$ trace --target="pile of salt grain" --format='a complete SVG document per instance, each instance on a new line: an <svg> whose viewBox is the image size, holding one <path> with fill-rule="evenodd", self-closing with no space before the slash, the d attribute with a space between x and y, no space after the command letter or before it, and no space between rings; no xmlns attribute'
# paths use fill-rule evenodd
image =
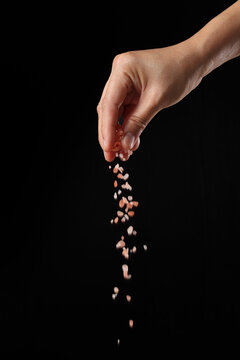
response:
<svg viewBox="0 0 240 360"><path fill-rule="evenodd" d="M114 180L114 187L116 190L113 196L114 200L118 200L118 204L119 208L114 219L110 220L111 224L117 224L121 221L123 223L130 220L135 214L135 208L137 208L140 202L133 200L133 195L123 196L121 189L129 191L132 191L132 186L128 182L129 176L128 172L124 174L124 168L117 163L113 168L113 172L116 176L118 178ZM127 261L129 258L129 253L136 253L137 249L135 245L131 248L127 247L126 242L126 236L137 236L137 232L131 224L127 228L127 235L122 235L120 240L116 243L116 248L122 250L122 255ZM122 266L123 278L127 280L130 280L132 276L129 272L128 266L125 262ZM113 290L112 299L115 300L119 293L119 288L115 286ZM126 297L126 301L130 303L132 298L129 294ZM129 327L132 328L133 326L133 321L131 318L129 321ZM147 251L147 245L143 245L144 250ZM119 184L119 180L123 181L124 183ZM120 339L118 339L118 344L120 344ZM121 188L117 191L118 186ZM109 170L113 167L109 166Z"/></svg>

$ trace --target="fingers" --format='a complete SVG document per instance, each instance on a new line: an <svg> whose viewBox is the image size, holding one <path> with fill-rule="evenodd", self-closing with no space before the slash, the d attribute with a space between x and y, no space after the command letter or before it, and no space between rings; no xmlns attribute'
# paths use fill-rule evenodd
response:
<svg viewBox="0 0 240 360"><path fill-rule="evenodd" d="M129 79L125 76L119 71L115 69L111 74L109 79L105 87L97 109L98 109L99 121L99 138L100 144L105 152L110 152L113 146L115 138L115 128L120 116L120 112L121 106L128 93L130 84L129 83Z"/></svg>
<svg viewBox="0 0 240 360"><path fill-rule="evenodd" d="M128 149L133 150L133 146L139 138L141 134L151 120L159 110L158 103L156 100L160 96L154 96L154 94L148 93L143 93L140 98L137 105L130 111L124 119L123 129L125 134L122 143L123 148L127 150Z"/></svg>
<svg viewBox="0 0 240 360"><path fill-rule="evenodd" d="M159 110L157 106L159 96L155 96L153 89L146 91L145 85L147 81L141 82L141 77L137 75L135 58L127 56L123 54L124 56L117 57L113 64L112 71L103 91L100 101L97 108L98 114L98 127L99 141L104 153L106 161L113 161L116 155L113 150L116 137L116 129L118 121L122 114L124 118L123 129L123 138L120 139L120 150L119 154L120 158L124 160L129 158L129 154L134 151L139 147L140 142L139 138L142 132L150 121Z"/></svg>
<svg viewBox="0 0 240 360"><path fill-rule="evenodd" d="M108 152L104 151L104 156L106 161L111 162L115 159L115 154L116 156L115 152L111 151Z"/></svg>

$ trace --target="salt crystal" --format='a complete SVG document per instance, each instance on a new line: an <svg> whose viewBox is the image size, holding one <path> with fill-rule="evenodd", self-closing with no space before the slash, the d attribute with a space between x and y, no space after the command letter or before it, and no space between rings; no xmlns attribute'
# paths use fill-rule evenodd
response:
<svg viewBox="0 0 240 360"><path fill-rule="evenodd" d="M117 214L120 218L121 217L125 214L121 211L119 210L118 209Z"/></svg>
<svg viewBox="0 0 240 360"><path fill-rule="evenodd" d="M119 207L122 208L124 207L124 201L125 200L121 199L119 201Z"/></svg>
<svg viewBox="0 0 240 360"><path fill-rule="evenodd" d="M122 199L124 204L127 204L128 202L127 198L123 196Z"/></svg>
<svg viewBox="0 0 240 360"><path fill-rule="evenodd" d="M136 246L133 246L132 251L134 253L136 253L137 249Z"/></svg>
<svg viewBox="0 0 240 360"><path fill-rule="evenodd" d="M134 207L138 207L139 203L138 201L133 201L132 204Z"/></svg>
<svg viewBox="0 0 240 360"><path fill-rule="evenodd" d="M122 240L118 241L118 243L116 245L116 247L117 249L122 248L125 246L125 242Z"/></svg>
<svg viewBox="0 0 240 360"><path fill-rule="evenodd" d="M129 303L131 300L131 296L130 295L126 295L126 298Z"/></svg>
<svg viewBox="0 0 240 360"><path fill-rule="evenodd" d="M113 289L115 294L118 294L119 292L119 288L118 287L114 287L114 289Z"/></svg>
<svg viewBox="0 0 240 360"><path fill-rule="evenodd" d="M129 259L129 248L125 248L125 246L122 251L122 255L127 259Z"/></svg>
<svg viewBox="0 0 240 360"><path fill-rule="evenodd" d="M135 211L129 211L128 214L130 217L133 217L135 213L133 212Z"/></svg>
<svg viewBox="0 0 240 360"><path fill-rule="evenodd" d="M132 235L133 231L133 226L129 226L127 230L128 235Z"/></svg>
<svg viewBox="0 0 240 360"><path fill-rule="evenodd" d="M123 179L123 176L120 172L117 176L117 178L122 179Z"/></svg>
<svg viewBox="0 0 240 360"><path fill-rule="evenodd" d="M128 273L128 265L127 264L123 264L122 267L124 279L131 279L131 275L129 274Z"/></svg>
<svg viewBox="0 0 240 360"><path fill-rule="evenodd" d="M125 272L128 272L128 265L127 264L123 264L122 266L122 270Z"/></svg>

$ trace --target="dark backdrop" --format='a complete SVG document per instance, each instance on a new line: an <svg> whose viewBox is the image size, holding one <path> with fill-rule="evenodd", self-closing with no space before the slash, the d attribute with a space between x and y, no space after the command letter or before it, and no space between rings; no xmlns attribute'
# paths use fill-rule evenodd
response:
<svg viewBox="0 0 240 360"><path fill-rule="evenodd" d="M118 354L124 356L146 352L150 358L160 358L165 350L183 355L191 350L193 358L208 346L211 352L230 346L234 347L239 342L239 267L240 205L239 174L240 136L239 83L240 74L239 59L233 60L213 72L186 98L178 104L158 114L143 134L140 148L124 166L130 177L134 198L140 202L134 221L137 232L138 252L128 261L133 277L129 283L123 282L121 271L122 258L115 245L123 231L122 227L109 225L116 210L113 194L113 175L103 157L97 138L97 119L96 108L114 56L123 51L171 45L190 36L214 16L230 5L232 1L191 2L140 3L132 12L125 3L105 8L91 4L78 8L68 6L2 9L1 36L1 171L0 326L1 330L0 349L1 353L19 353L33 357L54 353L61 357L73 359L87 350L84 359L96 352L100 354ZM127 306L120 295L114 303L111 297L114 286L119 286L120 292L129 291L133 296L133 302ZM134 327L130 332L127 323L130 316L134 319ZM142 244L148 244L148 252L142 250ZM117 348L116 339L121 338L121 346Z"/></svg>

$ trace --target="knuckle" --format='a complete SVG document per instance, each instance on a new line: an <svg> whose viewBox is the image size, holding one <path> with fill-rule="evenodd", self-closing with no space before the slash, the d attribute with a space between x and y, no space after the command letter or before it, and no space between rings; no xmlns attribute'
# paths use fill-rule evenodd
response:
<svg viewBox="0 0 240 360"><path fill-rule="evenodd" d="M147 119L142 116L136 115L138 114L133 114L131 117L131 121L142 131L146 128L147 120Z"/></svg>
<svg viewBox="0 0 240 360"><path fill-rule="evenodd" d="M133 62L135 58L134 52L132 51L128 51L128 52L117 54L119 55L116 55L113 61L113 67L123 67L127 66Z"/></svg>
<svg viewBox="0 0 240 360"><path fill-rule="evenodd" d="M100 109L99 107L100 111L105 111L107 109L111 109L113 106L112 100L110 94L106 94L102 100L101 99Z"/></svg>
<svg viewBox="0 0 240 360"><path fill-rule="evenodd" d="M101 110L107 107L109 102L107 98L106 99L106 95L102 100L100 105L99 110Z"/></svg>
<svg viewBox="0 0 240 360"><path fill-rule="evenodd" d="M97 113L99 114L100 112L100 107L101 107L99 102L96 108Z"/></svg>
<svg viewBox="0 0 240 360"><path fill-rule="evenodd" d="M149 93L149 103L151 106L152 111L154 112L159 109L161 102L161 92L159 88L155 88L153 87Z"/></svg>

